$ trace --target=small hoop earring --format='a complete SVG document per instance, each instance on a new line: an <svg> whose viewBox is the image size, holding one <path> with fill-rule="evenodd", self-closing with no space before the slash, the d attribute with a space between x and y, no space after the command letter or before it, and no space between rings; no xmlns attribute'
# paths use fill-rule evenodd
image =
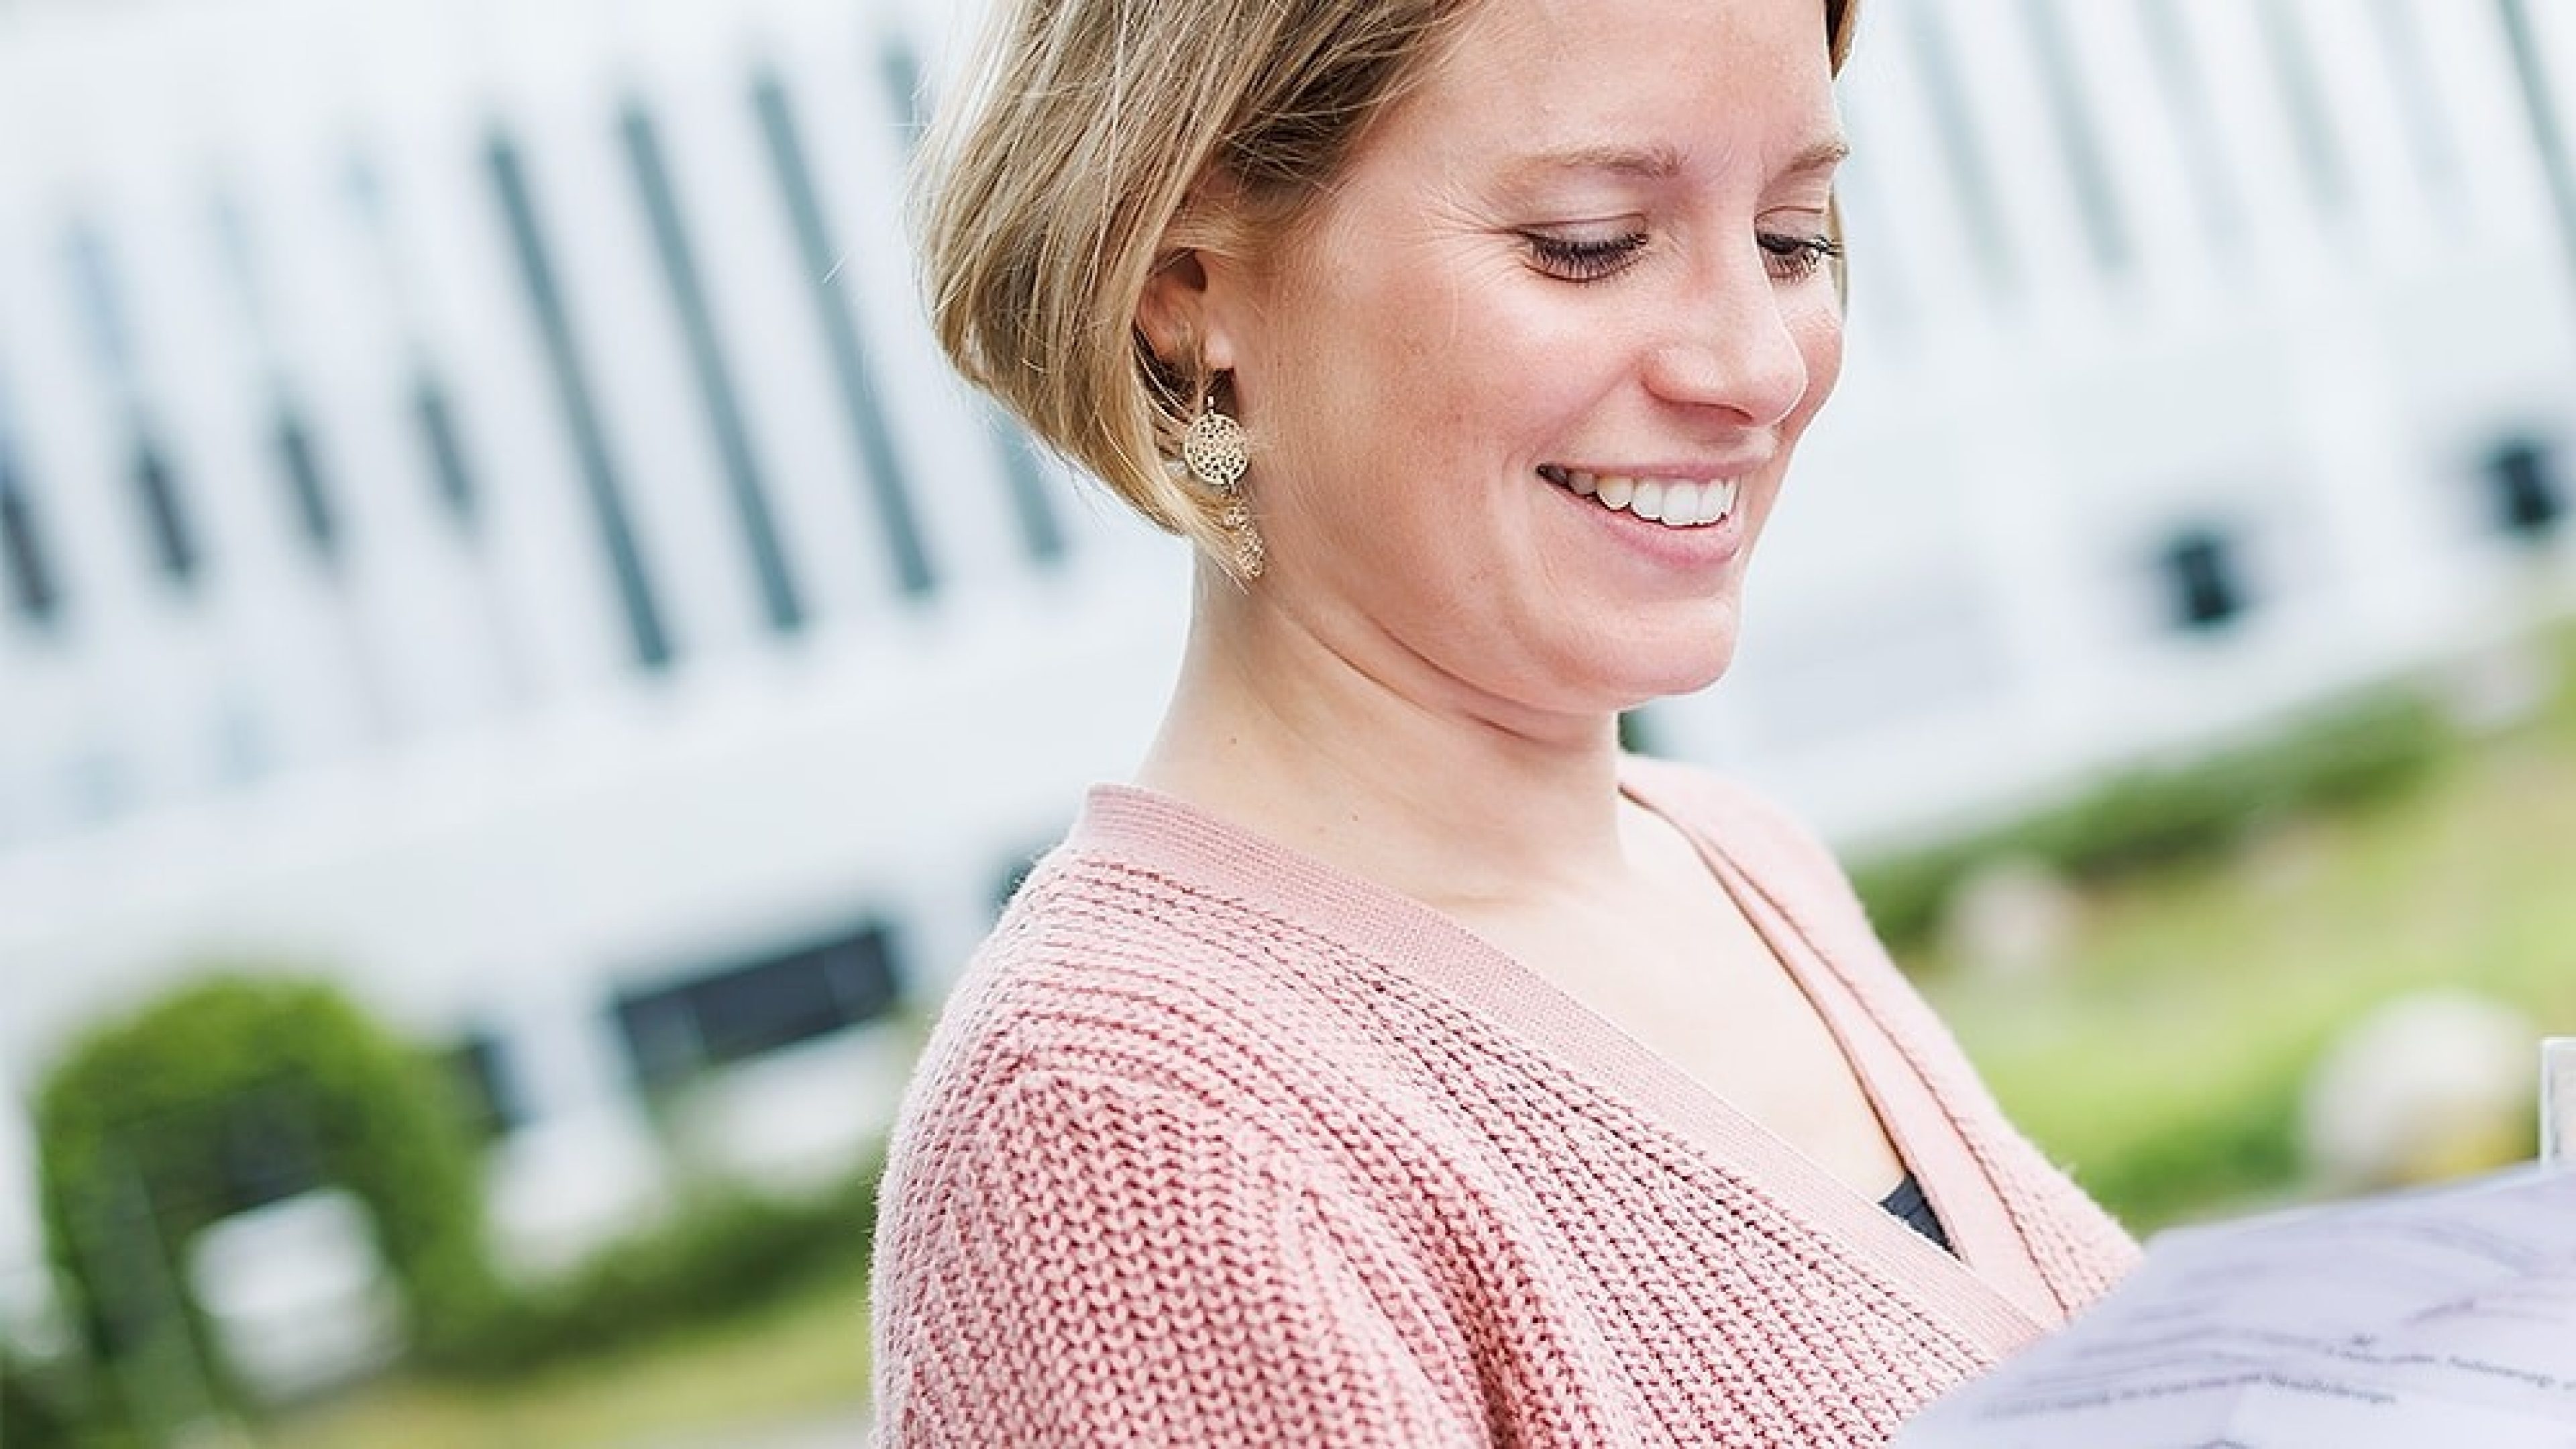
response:
<svg viewBox="0 0 2576 1449"><path fill-rule="evenodd" d="M1219 409L1211 396L1184 433L1182 450L1184 466L1194 480L1226 501L1220 520L1234 547L1236 569L1245 580L1261 577L1267 553L1245 498L1242 482L1250 463L1248 435L1239 423Z"/></svg>

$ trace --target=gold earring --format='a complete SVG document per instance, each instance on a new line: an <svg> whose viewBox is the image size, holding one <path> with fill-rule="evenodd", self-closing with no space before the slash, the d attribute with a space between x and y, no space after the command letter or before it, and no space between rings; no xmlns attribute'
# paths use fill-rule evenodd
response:
<svg viewBox="0 0 2576 1449"><path fill-rule="evenodd" d="M1220 519L1234 546L1237 571L1247 579L1260 577L1266 560L1266 551L1252 517L1242 484L1250 462L1247 433L1238 422L1220 410L1211 397L1186 430L1183 439L1183 462L1194 480L1227 501Z"/></svg>
<svg viewBox="0 0 2576 1449"><path fill-rule="evenodd" d="M1191 422L1183 437L1183 459L1193 477L1213 492L1230 495L1238 492L1241 479L1249 467L1248 437L1240 424L1217 408L1212 398Z"/></svg>

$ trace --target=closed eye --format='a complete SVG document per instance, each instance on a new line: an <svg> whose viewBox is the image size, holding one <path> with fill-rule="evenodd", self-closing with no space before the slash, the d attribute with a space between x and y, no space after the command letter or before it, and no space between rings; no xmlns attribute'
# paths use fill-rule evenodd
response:
<svg viewBox="0 0 2576 1449"><path fill-rule="evenodd" d="M1766 266L1773 278L1780 281L1802 280L1817 273L1825 264L1843 256L1843 246L1829 234L1801 235L1766 233L1759 236L1759 244L1765 255Z"/></svg>
<svg viewBox="0 0 2576 1449"><path fill-rule="evenodd" d="M1543 232L1526 232L1521 235L1537 268L1549 276L1572 282L1593 282L1609 277L1628 266L1642 251L1648 239L1643 231L1634 231L1615 235L1571 237Z"/></svg>

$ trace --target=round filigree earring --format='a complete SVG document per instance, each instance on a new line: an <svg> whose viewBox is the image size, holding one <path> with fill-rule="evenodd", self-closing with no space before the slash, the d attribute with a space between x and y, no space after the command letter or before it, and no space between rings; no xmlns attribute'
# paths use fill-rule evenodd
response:
<svg viewBox="0 0 2576 1449"><path fill-rule="evenodd" d="M1225 500L1221 521L1233 543L1238 571L1247 579L1260 577L1267 556L1244 494L1243 483L1250 461L1247 433L1237 421L1223 412L1211 396L1183 434L1182 460L1193 480Z"/></svg>
<svg viewBox="0 0 2576 1449"><path fill-rule="evenodd" d="M1238 493L1241 480L1249 466L1248 437L1239 423L1218 408L1212 397L1190 424L1183 437L1183 460L1194 478L1213 492L1230 495Z"/></svg>

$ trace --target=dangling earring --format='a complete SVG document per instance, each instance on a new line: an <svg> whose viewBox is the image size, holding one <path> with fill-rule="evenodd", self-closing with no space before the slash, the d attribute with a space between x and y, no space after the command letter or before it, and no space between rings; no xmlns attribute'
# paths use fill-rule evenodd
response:
<svg viewBox="0 0 2576 1449"><path fill-rule="evenodd" d="M1250 463L1247 434L1238 422L1220 410L1211 396L1186 430L1183 439L1183 462L1194 480L1226 501L1220 520L1234 545L1237 569L1246 580L1261 576L1267 555L1246 500L1242 482Z"/></svg>

